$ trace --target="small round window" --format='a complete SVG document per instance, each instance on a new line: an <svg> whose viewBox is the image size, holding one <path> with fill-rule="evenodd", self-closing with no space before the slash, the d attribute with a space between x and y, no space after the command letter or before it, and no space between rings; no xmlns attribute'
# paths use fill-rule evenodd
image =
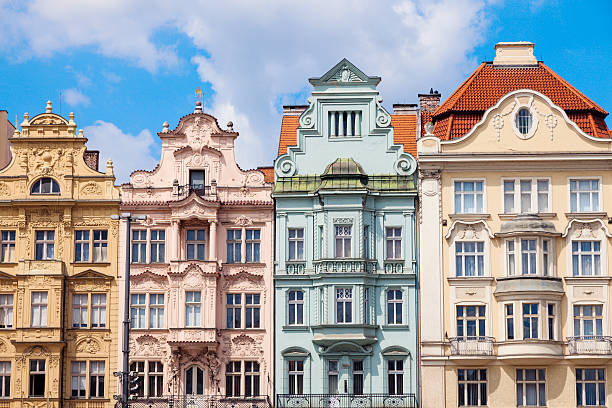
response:
<svg viewBox="0 0 612 408"><path fill-rule="evenodd" d="M31 194L59 194L60 192L59 184L52 178L45 177L36 181L32 187Z"/></svg>
<svg viewBox="0 0 612 408"><path fill-rule="evenodd" d="M527 135L531 129L532 125L532 116L528 108L522 108L517 112L516 119L516 127L519 133L523 135Z"/></svg>

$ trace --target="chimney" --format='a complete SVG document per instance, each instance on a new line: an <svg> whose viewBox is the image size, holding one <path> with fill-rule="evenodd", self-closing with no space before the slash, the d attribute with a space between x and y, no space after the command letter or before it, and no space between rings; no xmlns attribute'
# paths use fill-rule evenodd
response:
<svg viewBox="0 0 612 408"><path fill-rule="evenodd" d="M299 116L310 106L308 105L284 105L283 108L283 116Z"/></svg>
<svg viewBox="0 0 612 408"><path fill-rule="evenodd" d="M393 114L396 115L416 115L417 109L417 104L394 104L392 105L393 109Z"/></svg>
<svg viewBox="0 0 612 408"><path fill-rule="evenodd" d="M418 94L419 102L420 107L422 112L434 112L438 108L440 104L441 94L437 90L435 91L431 87L429 94Z"/></svg>
<svg viewBox="0 0 612 408"><path fill-rule="evenodd" d="M493 61L493 66L530 66L537 65L537 60L533 53L534 43L521 41L523 42L500 42L495 45L496 55Z"/></svg>

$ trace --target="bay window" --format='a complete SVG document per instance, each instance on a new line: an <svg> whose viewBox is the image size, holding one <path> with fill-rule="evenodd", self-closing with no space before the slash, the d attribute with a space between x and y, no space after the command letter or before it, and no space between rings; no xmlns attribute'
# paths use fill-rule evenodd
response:
<svg viewBox="0 0 612 408"><path fill-rule="evenodd" d="M506 240L505 244L506 262L506 268L508 276L519 275L534 275L549 276L553 274L553 244L551 239L539 237L523 237L519 238L514 238Z"/></svg>

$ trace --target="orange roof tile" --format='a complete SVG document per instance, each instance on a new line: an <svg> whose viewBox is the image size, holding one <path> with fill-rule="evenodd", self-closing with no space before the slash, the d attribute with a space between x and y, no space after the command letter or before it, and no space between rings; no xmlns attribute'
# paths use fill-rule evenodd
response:
<svg viewBox="0 0 612 408"><path fill-rule="evenodd" d="M264 181L267 183L274 183L274 168L272 167L259 167L256 169L264 173Z"/></svg>
<svg viewBox="0 0 612 408"><path fill-rule="evenodd" d="M283 116L282 121L280 138L278 150L278 156L287 153L287 146L295 146L297 143L297 130L299 126L299 116L292 115L294 116Z"/></svg>

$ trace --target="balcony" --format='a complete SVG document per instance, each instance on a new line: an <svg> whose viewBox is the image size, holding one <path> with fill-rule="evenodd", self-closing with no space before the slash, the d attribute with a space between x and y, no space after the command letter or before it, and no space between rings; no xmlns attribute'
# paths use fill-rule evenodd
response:
<svg viewBox="0 0 612 408"><path fill-rule="evenodd" d="M216 182L214 185L208 186L201 184L194 184L178 185L178 183L173 185L173 195L177 196L181 198L189 196L192 192L201 197L212 196L217 195Z"/></svg>
<svg viewBox="0 0 612 408"><path fill-rule="evenodd" d="M67 408L105 408L109 402L108 400L70 400L63 402Z"/></svg>
<svg viewBox="0 0 612 408"><path fill-rule="evenodd" d="M54 275L59 276L64 274L64 265L63 261L59 260L37 260L28 259L24 260L19 260L19 274L24 275Z"/></svg>
<svg viewBox="0 0 612 408"><path fill-rule="evenodd" d="M378 326L369 324L349 323L336 323L332 324L324 324L311 326L313 333L312 342L320 346L329 347L337 343L348 341L362 346L366 346L377 342L376 331Z"/></svg>
<svg viewBox="0 0 612 408"><path fill-rule="evenodd" d="M191 344L216 344L216 329L212 328L193 328L171 328L166 341L172 346L183 346Z"/></svg>
<svg viewBox="0 0 612 408"><path fill-rule="evenodd" d="M576 337L568 337L568 350L571 355L601 355L610 356L612 353L612 337L608 336L578 336Z"/></svg>
<svg viewBox="0 0 612 408"><path fill-rule="evenodd" d="M452 356L494 356L494 343L495 339L493 337L483 336L469 336L467 337L455 337L450 339L450 352Z"/></svg>
<svg viewBox="0 0 612 408"><path fill-rule="evenodd" d="M497 278L496 288L494 294L497 297L513 295L522 295L527 293L531 293L539 295L547 295L553 298L559 298L563 296L564 292L563 283L561 279L556 277L536 275L520 275L511 277Z"/></svg>
<svg viewBox="0 0 612 408"><path fill-rule="evenodd" d="M387 274L400 274L404 273L404 260L385 260L384 263L384 273Z"/></svg>
<svg viewBox="0 0 612 408"><path fill-rule="evenodd" d="M383 394L304 394L300 395L282 394L278 394L276 408L353 408L358 407L383 408L387 407L400 408L414 408L418 407L415 394L399 394L395 395Z"/></svg>
<svg viewBox="0 0 612 408"><path fill-rule="evenodd" d="M355 259L323 259L321 260L313 261L314 268L316 274L331 273L353 273L372 274L375 272L377 263L375 260Z"/></svg>
<svg viewBox="0 0 612 408"><path fill-rule="evenodd" d="M130 401L129 406L136 408L196 408L269 408L270 404L267 396L250 396L228 397L217 395L170 395L158 398L140 398Z"/></svg>
<svg viewBox="0 0 612 408"><path fill-rule="evenodd" d="M304 261L287 261L286 264L286 273L291 275L300 274L305 274L306 264Z"/></svg>

